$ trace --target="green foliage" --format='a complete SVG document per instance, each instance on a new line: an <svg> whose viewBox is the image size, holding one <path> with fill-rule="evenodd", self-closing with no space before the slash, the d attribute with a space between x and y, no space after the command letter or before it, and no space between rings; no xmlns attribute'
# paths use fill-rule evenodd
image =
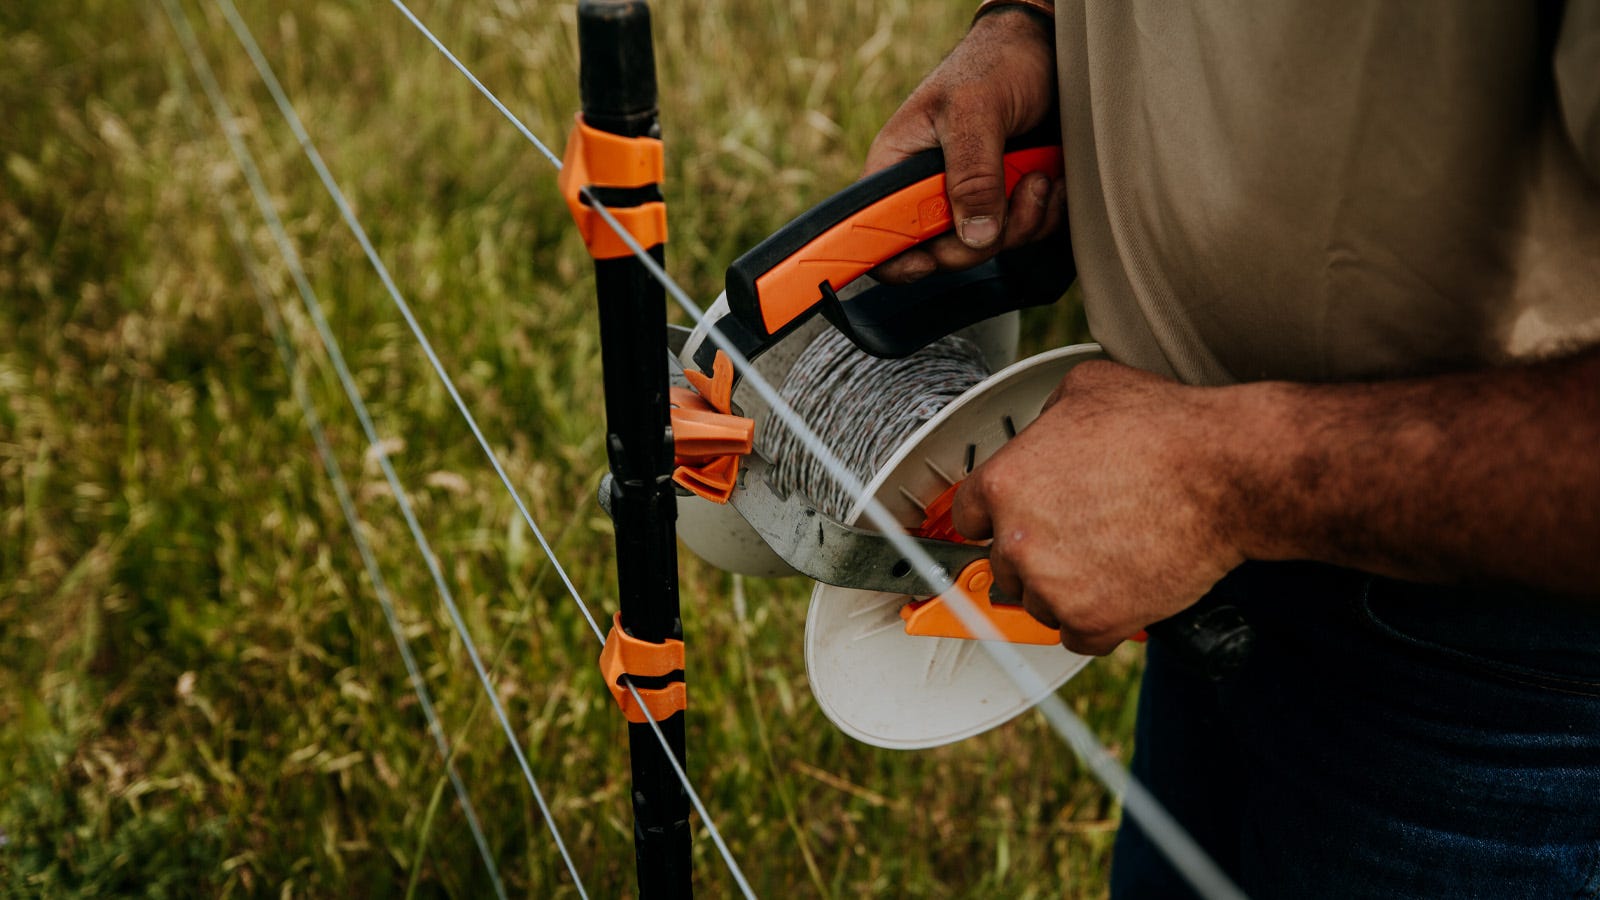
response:
<svg viewBox="0 0 1600 900"><path fill-rule="evenodd" d="M175 36L151 5L94 0L71 4L20 1L0 12L0 508L0 894L389 895L484 896L488 881L289 386L302 378L324 417L507 881L517 895L574 894L434 590L208 110L191 123L188 77ZM249 3L244 12L395 276L584 596L601 617L616 607L608 524L591 500L605 463L591 271L555 190L552 170L387 4ZM730 579L685 555L681 570L692 683L689 772L759 892L769 895L1100 896L1117 811L1037 716L935 752L892 753L855 744L829 726L808 694L801 655L805 583L751 582L746 615L730 602ZM596 643L457 416L214 9L188 6L334 325L593 896L634 892L625 730L595 671ZM970 3L693 0L655 10L672 217L671 269L694 296L710 299L731 257L853 177L876 128L963 30ZM541 135L559 144L577 104L574 13L569 4L431 0L416 10ZM1062 692L1114 748L1127 747L1138 655L1126 650L1092 666ZM302 353L298 372L284 373L218 212L221 194L246 211L256 258ZM702 893L722 897L734 888L708 839L693 851ZM1082 334L1074 309L1041 313L1026 331L1044 345Z"/></svg>

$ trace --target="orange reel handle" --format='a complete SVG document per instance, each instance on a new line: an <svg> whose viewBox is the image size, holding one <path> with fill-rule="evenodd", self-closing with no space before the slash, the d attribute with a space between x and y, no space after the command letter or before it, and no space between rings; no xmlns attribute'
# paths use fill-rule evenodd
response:
<svg viewBox="0 0 1600 900"><path fill-rule="evenodd" d="M772 336L797 323L826 299L819 286L827 283L829 291L840 289L895 255L953 228L942 152L930 149L857 182L788 224L739 259L728 269L727 290L730 309L744 327L760 337ZM1025 175L1040 171L1054 179L1062 177L1063 164L1060 146L1039 146L1013 150L1004 156L1005 188L1008 195ZM1060 293L1037 302L1051 303Z"/></svg>

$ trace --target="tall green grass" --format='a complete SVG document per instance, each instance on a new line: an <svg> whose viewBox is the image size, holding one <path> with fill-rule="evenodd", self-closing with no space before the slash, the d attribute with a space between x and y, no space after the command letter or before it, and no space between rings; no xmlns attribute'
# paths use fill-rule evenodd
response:
<svg viewBox="0 0 1600 900"><path fill-rule="evenodd" d="M575 894L406 531L208 112L191 127L181 49L153 3L19 1L0 5L0 758L0 891L15 895L485 895L488 882L289 386L303 378L327 424L507 881L517 895ZM605 465L591 270L555 189L552 169L386 4L284 1L243 10L364 223L580 590L602 617L616 607L608 523L591 499ZM913 753L881 751L847 740L823 719L807 690L800 649L808 584L750 581L742 609L731 601L729 578L684 554L681 572L690 663L689 774L762 895L1101 896L1117 810L1036 715L952 747ZM625 730L593 664L598 649L214 10L187 6L248 136L479 645L593 896L629 896L634 890ZM655 9L672 228L668 267L693 295L710 300L731 257L852 178L877 127L966 27L969 3L692 0ZM577 106L574 7L508 0L418 0L417 11L537 132L558 145ZM1093 665L1062 692L1115 749L1128 747L1138 654L1126 651ZM257 258L301 348L300 371L284 373L219 215L220 192L246 208ZM702 895L727 896L734 886L702 831L693 853ZM1082 336L1076 311L1066 305L1033 320L1036 347Z"/></svg>

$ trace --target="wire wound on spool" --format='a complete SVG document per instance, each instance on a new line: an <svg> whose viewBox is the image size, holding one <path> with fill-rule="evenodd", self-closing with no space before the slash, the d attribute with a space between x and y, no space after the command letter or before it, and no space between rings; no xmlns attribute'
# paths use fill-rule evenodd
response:
<svg viewBox="0 0 1600 900"><path fill-rule="evenodd" d="M862 482L866 482L916 429L990 373L977 344L952 334L903 359L879 359L858 350L843 333L830 329L818 336L800 355L779 393ZM756 450L774 463L776 487L784 491L799 491L827 516L843 520L856 502L780 420L770 420L758 435Z"/></svg>

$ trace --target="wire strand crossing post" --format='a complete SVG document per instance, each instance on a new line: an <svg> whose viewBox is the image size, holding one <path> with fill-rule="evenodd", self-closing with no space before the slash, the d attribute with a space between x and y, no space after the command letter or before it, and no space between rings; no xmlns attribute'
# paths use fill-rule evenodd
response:
<svg viewBox="0 0 1600 900"><path fill-rule="evenodd" d="M671 478L674 460L669 423L666 312L664 289L635 257L598 252L596 240L585 234L595 260L607 425L607 449L612 476L610 506L615 529L621 627L636 640L657 644L681 639L675 535L676 500ZM657 91L649 9L644 0L581 0L577 9L583 117L579 129L629 139L659 139ZM629 722L637 876L641 897L691 897L689 800L649 722ZM658 264L664 260L664 216L658 184L596 177L590 191L609 209L622 212L659 210L660 230L647 236L620 215ZM681 766L685 758L684 713L680 709L655 718ZM630 678L641 694L658 693L682 678L682 672L654 678ZM617 168L601 159L599 167Z"/></svg>

